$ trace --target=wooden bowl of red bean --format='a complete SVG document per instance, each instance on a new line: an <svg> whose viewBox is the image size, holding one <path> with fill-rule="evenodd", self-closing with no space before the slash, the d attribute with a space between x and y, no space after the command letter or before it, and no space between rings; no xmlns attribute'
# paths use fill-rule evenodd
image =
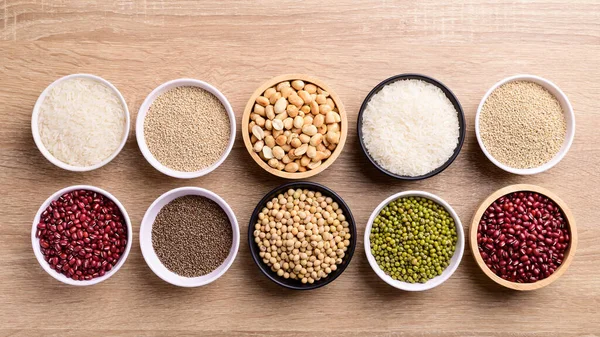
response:
<svg viewBox="0 0 600 337"><path fill-rule="evenodd" d="M566 271L574 256L578 241L575 221L571 212L563 201L553 193L539 186L524 184L518 184L505 187L495 192L485 199L475 213L470 230L470 244L475 260L483 272L495 282L507 288L523 291L540 289L555 281Z"/></svg>

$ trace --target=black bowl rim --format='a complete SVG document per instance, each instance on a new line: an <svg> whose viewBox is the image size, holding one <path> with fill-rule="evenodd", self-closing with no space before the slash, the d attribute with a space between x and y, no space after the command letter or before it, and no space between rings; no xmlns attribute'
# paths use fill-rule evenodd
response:
<svg viewBox="0 0 600 337"><path fill-rule="evenodd" d="M275 283L286 288L296 290L310 290L322 287L332 282L342 274L351 261L355 251L357 240L357 232L355 220L347 203L335 192L329 188L321 184L308 181L297 181L283 184L269 191L259 202L255 208L249 220L248 235L248 242L252 258L257 266L265 276ZM258 256L258 247L254 241L253 233L255 223L259 213L267 202L272 199L274 195L291 188L314 189L321 192L325 191L343 209L345 217L348 222L352 237L351 243L346 253L344 262L340 265L337 270L322 281L318 281L312 284L302 284L298 281L289 279L287 280L278 276L269 269Z"/></svg>
<svg viewBox="0 0 600 337"><path fill-rule="evenodd" d="M434 176L445 170L458 156L464 143L466 134L466 123L463 109L458 99L450 89L441 82L431 77L425 75L414 73L406 73L390 77L384 80L374 87L364 99L358 114L357 129L360 145L363 152L369 161L380 171L388 176L402 180L412 181L426 179ZM459 141L451 157L442 165L436 169L426 174L414 177L395 174L381 167L369 154L363 141L362 132L362 116L365 109L372 96L380 91L387 84L404 79L419 79L439 87L445 94L447 98L451 101L458 114L459 122Z"/></svg>

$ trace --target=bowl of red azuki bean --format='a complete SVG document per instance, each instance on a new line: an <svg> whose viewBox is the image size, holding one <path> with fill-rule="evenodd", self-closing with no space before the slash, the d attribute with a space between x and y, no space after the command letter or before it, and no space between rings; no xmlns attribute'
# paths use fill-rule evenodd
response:
<svg viewBox="0 0 600 337"><path fill-rule="evenodd" d="M491 194L480 206L476 212L470 228L470 244L475 260L484 273L495 282L507 288L524 291L540 289L555 281L566 271L574 256L578 241L575 221L566 204L552 192L539 186L524 184L518 184L505 187Z"/></svg>
<svg viewBox="0 0 600 337"><path fill-rule="evenodd" d="M67 284L81 286L97 284L107 279L116 273L124 263L131 248L132 229L129 217L123 205L112 195L106 191L96 187L87 185L78 185L61 189L49 197L41 206L34 218L31 237L34 253L42 268L55 279Z"/></svg>

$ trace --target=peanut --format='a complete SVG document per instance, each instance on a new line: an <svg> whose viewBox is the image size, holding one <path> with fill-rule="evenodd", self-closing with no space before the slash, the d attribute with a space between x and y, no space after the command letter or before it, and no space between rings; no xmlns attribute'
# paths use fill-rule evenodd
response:
<svg viewBox="0 0 600 337"><path fill-rule="evenodd" d="M254 145L253 150L254 148L254 152L260 152L262 149L264 145L264 141L260 140L262 141L257 141Z"/></svg>
<svg viewBox="0 0 600 337"><path fill-rule="evenodd" d="M318 128L324 124L325 117L323 115L319 114L313 118L313 122L312 124L316 126Z"/></svg>
<svg viewBox="0 0 600 337"><path fill-rule="evenodd" d="M320 144L321 144L323 139L323 135L319 133L318 133L311 137L311 138L309 142L310 145L315 147Z"/></svg>
<svg viewBox="0 0 600 337"><path fill-rule="evenodd" d="M272 130L272 121L270 120L266 120L265 123L264 128L269 131Z"/></svg>
<svg viewBox="0 0 600 337"><path fill-rule="evenodd" d="M291 140L290 144L293 148L297 148L301 146L302 144L301 140L299 138L295 138Z"/></svg>
<svg viewBox="0 0 600 337"><path fill-rule="evenodd" d="M285 111L285 110L287 106L287 99L282 97L278 99L274 105L274 110L275 114L279 114Z"/></svg>
<svg viewBox="0 0 600 337"><path fill-rule="evenodd" d="M305 156L303 156L300 160L300 165L303 166L307 166L310 162L311 161L309 157Z"/></svg>
<svg viewBox="0 0 600 337"><path fill-rule="evenodd" d="M326 96L322 95L323 94L318 94L315 99L318 104L326 104L327 100L326 102Z"/></svg>
<svg viewBox="0 0 600 337"><path fill-rule="evenodd" d="M291 162L292 161L288 155L284 155L282 159L281 158L282 163L287 164Z"/></svg>
<svg viewBox="0 0 600 337"><path fill-rule="evenodd" d="M286 111L288 115L288 116L292 117L292 118L297 116L299 111L297 106L291 104L287 106Z"/></svg>
<svg viewBox="0 0 600 337"><path fill-rule="evenodd" d="M268 98L263 96L260 96L256 98L256 103L264 107L265 107L269 104L269 100Z"/></svg>
<svg viewBox="0 0 600 337"><path fill-rule="evenodd" d="M314 161L309 163L307 166L310 170L315 169L320 166L322 162L321 161L321 160L315 162Z"/></svg>
<svg viewBox="0 0 600 337"><path fill-rule="evenodd" d="M335 108L335 104L333 100L331 98L327 98L326 102L327 106L328 104L332 109Z"/></svg>
<svg viewBox="0 0 600 337"><path fill-rule="evenodd" d="M265 116L265 107L259 104L256 104L255 103L253 112L261 116Z"/></svg>
<svg viewBox="0 0 600 337"><path fill-rule="evenodd" d="M290 82L288 81L283 81L285 82L281 82L276 86L276 90L280 92L283 88L288 87L290 87Z"/></svg>
<svg viewBox="0 0 600 337"><path fill-rule="evenodd" d="M315 157L317 152L316 148L313 146L308 146L308 148L306 152L306 155L311 159Z"/></svg>
<svg viewBox="0 0 600 337"><path fill-rule="evenodd" d="M265 109L265 114L267 118L271 120L275 118L274 108L273 105L268 105Z"/></svg>
<svg viewBox="0 0 600 337"><path fill-rule="evenodd" d="M257 139L258 140L262 140L264 136L264 131L260 126L256 125L252 128L252 133Z"/></svg>
<svg viewBox="0 0 600 337"><path fill-rule="evenodd" d="M279 160L283 160L282 159L285 155L285 151L279 146L274 146L272 150L272 153L275 158Z"/></svg>
<svg viewBox="0 0 600 337"><path fill-rule="evenodd" d="M271 159L269 159L267 163L268 163L269 166L273 168L277 168L277 166L279 162L277 159L273 158Z"/></svg>
<svg viewBox="0 0 600 337"><path fill-rule="evenodd" d="M332 111L332 107L327 104L323 104L319 106L319 110L321 114L326 114L331 111Z"/></svg>
<svg viewBox="0 0 600 337"><path fill-rule="evenodd" d="M299 166L296 162L292 162L287 164L286 163L284 170L287 172L293 173L298 171L299 167Z"/></svg>
<svg viewBox="0 0 600 337"><path fill-rule="evenodd" d="M313 84L309 83L304 86L304 90L308 92L310 94L316 93L317 89L317 87Z"/></svg>
<svg viewBox="0 0 600 337"><path fill-rule="evenodd" d="M312 125L304 125L302 128L302 132L307 135L310 136L311 136L315 135L318 131L316 126Z"/></svg>
<svg viewBox="0 0 600 337"><path fill-rule="evenodd" d="M281 91L282 97L287 99L292 93L295 93L295 90L293 88L289 87L284 87Z"/></svg>
<svg viewBox="0 0 600 337"><path fill-rule="evenodd" d="M311 109L309 105L303 105L300 110L305 113L309 113L311 110Z"/></svg>
<svg viewBox="0 0 600 337"><path fill-rule="evenodd" d="M272 125L273 129L278 130L282 130L284 126L283 123L283 121L279 119L275 119L272 121Z"/></svg>
<svg viewBox="0 0 600 337"><path fill-rule="evenodd" d="M273 158L273 156L271 148L262 146L262 151L261 151L265 159L269 159Z"/></svg>
<svg viewBox="0 0 600 337"><path fill-rule="evenodd" d="M294 150L294 155L297 156L301 156L305 154L306 153L309 146L308 144L304 144Z"/></svg>
<svg viewBox="0 0 600 337"><path fill-rule="evenodd" d="M294 119L293 124L294 128L302 128L302 127L304 124L304 118L300 116L296 116Z"/></svg>
<svg viewBox="0 0 600 337"><path fill-rule="evenodd" d="M269 99L269 103L274 105L277 101L278 99L282 97L280 92L275 92Z"/></svg>
<svg viewBox="0 0 600 337"><path fill-rule="evenodd" d="M330 144L335 144L339 143L340 135L340 133L336 131L329 131L326 135L326 137L325 137Z"/></svg>
<svg viewBox="0 0 600 337"><path fill-rule="evenodd" d="M301 80L293 80L291 84L293 88L297 90L301 90L303 89L305 85L303 81Z"/></svg>
<svg viewBox="0 0 600 337"><path fill-rule="evenodd" d="M264 127L265 123L265 119L263 117L259 116L258 115L255 119L255 123L260 127Z"/></svg>
<svg viewBox="0 0 600 337"><path fill-rule="evenodd" d="M304 121L304 125L309 125L313 124L313 117L310 115L303 117Z"/></svg>
<svg viewBox="0 0 600 337"><path fill-rule="evenodd" d="M275 140L273 136L271 135L267 135L269 136L265 136L264 141L265 145L272 148L275 146Z"/></svg>
<svg viewBox="0 0 600 337"><path fill-rule="evenodd" d="M276 92L276 89L273 87L269 87L271 88L266 89L263 95L265 97L268 99Z"/></svg>
<svg viewBox="0 0 600 337"><path fill-rule="evenodd" d="M310 142L311 137L309 137L309 136L305 134L301 134L299 137L299 138L301 142L301 143L306 144Z"/></svg>
<svg viewBox="0 0 600 337"><path fill-rule="evenodd" d="M319 105L315 102L317 101L312 101L310 104L310 112L314 115L318 115L319 113Z"/></svg>
<svg viewBox="0 0 600 337"><path fill-rule="evenodd" d="M290 130L293 126L293 118L289 117L283 121L284 127L286 130Z"/></svg>
<svg viewBox="0 0 600 337"><path fill-rule="evenodd" d="M282 146L286 144L287 138L285 135L279 135L275 140L276 144L280 146Z"/></svg>
<svg viewBox="0 0 600 337"><path fill-rule="evenodd" d="M310 104L313 100L311 96L307 91L301 90L302 91L298 91L298 95L306 104Z"/></svg>

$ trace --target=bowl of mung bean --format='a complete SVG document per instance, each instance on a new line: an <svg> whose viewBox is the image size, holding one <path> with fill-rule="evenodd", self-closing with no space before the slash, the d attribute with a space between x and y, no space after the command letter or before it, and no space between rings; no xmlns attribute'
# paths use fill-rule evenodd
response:
<svg viewBox="0 0 600 337"><path fill-rule="evenodd" d="M304 179L320 173L332 164L341 153L345 143L348 131L348 123L345 109L338 95L324 82L314 77L301 74L290 74L272 78L260 86L251 96L245 108L242 118L242 134L246 148L254 161L261 167L275 176L290 179Z"/></svg>
<svg viewBox="0 0 600 337"><path fill-rule="evenodd" d="M159 171L172 177L186 179L200 177L213 171L224 161L231 151L235 139L236 129L235 115L230 104L224 95L213 86L200 80L183 78L169 81L159 86L148 95L140 107L136 122L136 138L140 149L143 155L150 164Z"/></svg>
<svg viewBox="0 0 600 337"><path fill-rule="evenodd" d="M517 75L503 79L490 88L481 100L476 113L475 126L477 140L485 156L498 167L513 174L528 175L544 172L559 163L567 153L573 141L575 130L575 119L573 109L565 93L553 83L541 77L530 75Z"/></svg>
<svg viewBox="0 0 600 337"><path fill-rule="evenodd" d="M166 192L153 202L144 215L140 228L140 245L144 259L152 271L163 280L174 285L184 287L195 287L207 285L222 276L229 268L235 259L239 246L239 226L233 210L220 196L208 190L196 187L181 187Z"/></svg>
<svg viewBox="0 0 600 337"><path fill-rule="evenodd" d="M250 219L248 234L248 242L253 260L265 276L275 283L286 288L297 290L308 290L322 287L332 282L342 274L351 261L356 245L356 226L350 208L338 194L323 185L311 182L295 182L282 185L267 193L257 205Z"/></svg>
<svg viewBox="0 0 600 337"><path fill-rule="evenodd" d="M376 207L367 224L364 237L365 251L370 266L381 279L395 288L407 291L422 291L434 288L448 280L459 266L463 255L465 242L462 224L457 214L447 202L433 194L421 191L405 191L390 196Z"/></svg>

